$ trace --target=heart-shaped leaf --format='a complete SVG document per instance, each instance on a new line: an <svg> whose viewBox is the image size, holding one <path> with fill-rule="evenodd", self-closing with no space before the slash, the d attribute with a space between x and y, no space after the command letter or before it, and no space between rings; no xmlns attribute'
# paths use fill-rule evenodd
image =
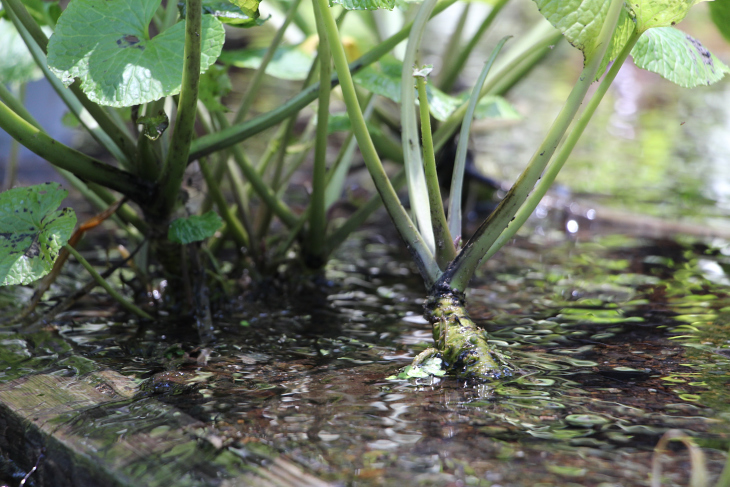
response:
<svg viewBox="0 0 730 487"><path fill-rule="evenodd" d="M652 28L674 26L683 20L692 6L706 0L635 0L626 3L631 10L636 23L637 29L642 32Z"/></svg>
<svg viewBox="0 0 730 487"><path fill-rule="evenodd" d="M48 49L48 63L52 71L68 86L76 78L82 79L81 88L91 100L100 104L119 107L141 104L179 93L181 85L183 64L185 27L184 22L179 22L150 40L148 32L149 24L161 0L72 0L58 21L54 35L50 39ZM216 60L220 54L225 35L222 24L215 18L204 14L201 32L201 72L205 72Z"/></svg>
<svg viewBox="0 0 730 487"><path fill-rule="evenodd" d="M75 213L70 208L58 209L61 202L67 196L67 192L56 183L48 183L40 185L13 189L0 193L0 285L26 285L41 278L50 272L61 248L67 243L74 230L76 219Z"/></svg>
<svg viewBox="0 0 730 487"><path fill-rule="evenodd" d="M193 242L202 241L213 236L218 229L222 226L222 220L214 211L210 211L201 216L195 215L185 218L180 218L171 222L168 233L168 239L173 242L183 244L188 244Z"/></svg>
<svg viewBox="0 0 730 487"><path fill-rule="evenodd" d="M663 77L681 86L689 88L702 85L708 85L721 79L725 73L730 73L730 68L713 55L697 40L677 29L671 27L651 28L641 36L632 50L631 54L636 65L642 68L659 74Z"/></svg>

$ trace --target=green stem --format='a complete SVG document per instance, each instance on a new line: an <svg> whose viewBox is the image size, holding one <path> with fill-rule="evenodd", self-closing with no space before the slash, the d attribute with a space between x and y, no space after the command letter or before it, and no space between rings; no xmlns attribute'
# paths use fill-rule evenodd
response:
<svg viewBox="0 0 730 487"><path fill-rule="evenodd" d="M514 220L500 235L483 258L488 260L506 243L512 238L533 212L552 184L580 138L597 108L641 34L634 32L602 81L581 115L576 121L574 126L555 157L550 163L533 191L516 214Z"/></svg>
<svg viewBox="0 0 730 487"><path fill-rule="evenodd" d="M77 117L90 134L118 160L125 167L130 167L130 161L134 160L136 151L134 142L128 132L114 122L103 108L89 100L84 93L80 90L78 82L72 84L69 91L48 68L46 58L48 38L28 12L20 0L5 0L7 14L15 25L34 59L48 81L73 114Z"/></svg>
<svg viewBox="0 0 730 487"><path fill-rule="evenodd" d="M250 243L248 235L240 222L230 210L223 194L219 186L215 180L214 176L208 164L207 160L203 159L199 161L199 165L209 191L215 203L222 218L226 223L236 243L241 247L249 247Z"/></svg>
<svg viewBox="0 0 730 487"><path fill-rule="evenodd" d="M201 47L202 0L188 0L186 9L183 75L176 120L168 154L159 181L161 185L161 192L156 213L165 220L171 212L177 201L188 161L190 146L194 133L194 127L197 111L198 92L200 73Z"/></svg>
<svg viewBox="0 0 730 487"><path fill-rule="evenodd" d="M447 92L451 90L454 84L464 67L469 57L498 14L509 0L498 0L475 34L470 39L466 46L461 50L453 63L448 65L448 69L442 79L440 85L441 90ZM446 51L446 56L449 56L450 51Z"/></svg>
<svg viewBox="0 0 730 487"><path fill-rule="evenodd" d="M152 189L150 184L125 171L119 169L92 158L57 141L38 128L28 122L7 107L4 103L0 102L0 127L20 143L55 166L69 171L81 178L102 185L119 192L142 204L148 203Z"/></svg>
<svg viewBox="0 0 730 487"><path fill-rule="evenodd" d="M489 72L495 60L508 38L504 37L495 47L488 60L485 64L473 89L464 118L462 122L452 175L449 197L449 216L448 227L451 235L459 239L462 234L462 192L470 131L475 109L479 100L479 94Z"/></svg>
<svg viewBox="0 0 730 487"><path fill-rule="evenodd" d="M376 193L364 204L359 208L339 227L327 237L327 250L326 254L329 255L333 252L354 232L360 229L370 215L382 205L382 198ZM405 170L401 169L392 179L392 184L395 190L399 190L405 183Z"/></svg>
<svg viewBox="0 0 730 487"><path fill-rule="evenodd" d="M591 84L596 77L597 72L614 30L623 4L623 0L611 0L608 13L596 43L596 47L569 96L541 145L526 168L493 213L483 222L455 260L444 273L438 284L461 291L465 289L482 259L505 228L510 224L519 208L524 203L555 151L559 143L575 116Z"/></svg>
<svg viewBox="0 0 730 487"><path fill-rule="evenodd" d="M339 39L339 33L335 22L326 0L316 0L319 4L326 31L331 41L331 49L336 71L340 78L342 92L351 122L361 153L375 185L396 227L413 257L426 285L430 287L439 277L441 272L432 254L413 224L398 198L384 169L370 137L359 103L348 65L344 49Z"/></svg>
<svg viewBox="0 0 730 487"><path fill-rule="evenodd" d="M426 76L417 75L416 79L419 101L419 105L424 163L424 170L429 202L431 220L434 233L436 247L435 252L436 261L441 269L445 269L448 264L456 257L456 248L451 234L449 230L441 196L436 165L432 136L430 114L426 88Z"/></svg>
<svg viewBox="0 0 730 487"><path fill-rule="evenodd" d="M86 259L84 259L78 251L71 245L67 244L63 247L76 258L91 275L97 283L100 286L114 299L121 304L124 308L140 317L144 319L153 320L153 317L126 299L109 285L105 279L96 271Z"/></svg>
<svg viewBox="0 0 730 487"><path fill-rule="evenodd" d="M234 118L234 124L242 122L246 117L258 93L262 81L263 81L266 69L270 62L273 58L281 42L288 27L292 21L298 9L301 0L293 0L288 11L283 24L279 27L264 56L259 67L255 72L253 78L249 81L247 90L242 99L241 104Z"/></svg>
<svg viewBox="0 0 730 487"><path fill-rule="evenodd" d="M442 87L444 78L449 76L455 64L455 59L451 54L457 51L461 42L462 34L470 13L471 3L464 3L462 12L457 23L455 25L448 42L443 49L441 58L442 64L439 74L433 84Z"/></svg>
<svg viewBox="0 0 730 487"><path fill-rule="evenodd" d="M309 207L309 227L304 245L305 253L305 260L310 267L319 269L325 262L324 258L326 231L326 174L327 170L326 163L328 135L328 126L331 85L326 83L320 83L314 156L314 164L312 178L312 191ZM332 72L329 39L323 22L320 3L314 2L313 4L317 28L319 36L318 57L320 65L319 80L330 80Z"/></svg>
<svg viewBox="0 0 730 487"><path fill-rule="evenodd" d="M431 252L435 252L436 244L431 219L431 213L422 159L421 148L419 142L417 120L415 110L415 99L413 73L413 68L416 64L416 57L425 27L438 0L425 0L416 14L405 51L401 76L401 116L402 134L401 139L405 163L409 200L414 219L425 243Z"/></svg>
<svg viewBox="0 0 730 487"><path fill-rule="evenodd" d="M526 70L525 66L532 67L550 51L549 47L562 40L562 34L545 21L541 20L523 39L518 42L502 57L488 77L479 95L480 99L488 94L494 95L499 94L514 83L515 75L521 76ZM434 134L434 148L437 153L459 128L467 110L468 102L466 102L452 113L447 120L442 123ZM503 84L504 78L509 78L511 83Z"/></svg>
<svg viewBox="0 0 730 487"><path fill-rule="evenodd" d="M193 142L191 147L190 160L194 160L200 157L225 148L242 141L263 131L275 125L308 105L318 97L319 85L315 84L304 90L287 102L277 108L243 123L234 125L217 133L202 137ZM379 44L349 65L349 69L353 74L376 61L389 52L408 36L413 23L409 23L397 33ZM432 17L437 15L457 1L455 0L446 0L436 6L433 12ZM333 87L340 82L338 76L333 76L330 81Z"/></svg>
<svg viewBox="0 0 730 487"><path fill-rule="evenodd" d="M291 228L297 224L298 218L284 202L277 197L275 192L264 181L258 172L247 159L239 145L234 145L230 149L234 159L239 168L252 187L254 191L263 201L286 226ZM222 116L217 119L223 130L230 126L225 116Z"/></svg>

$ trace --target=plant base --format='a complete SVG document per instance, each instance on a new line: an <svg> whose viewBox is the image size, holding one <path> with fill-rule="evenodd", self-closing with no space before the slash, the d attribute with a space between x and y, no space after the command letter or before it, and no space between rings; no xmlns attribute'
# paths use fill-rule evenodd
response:
<svg viewBox="0 0 730 487"><path fill-rule="evenodd" d="M503 354L491 347L487 342L488 336L486 331L477 327L468 315L465 305L465 295L450 288L433 290L425 306L425 315L433 327L433 335L436 346L420 353L413 361L413 366L418 367L427 360L434 357L441 358L443 366L448 372L453 373L460 379L490 380L511 376L513 370Z"/></svg>

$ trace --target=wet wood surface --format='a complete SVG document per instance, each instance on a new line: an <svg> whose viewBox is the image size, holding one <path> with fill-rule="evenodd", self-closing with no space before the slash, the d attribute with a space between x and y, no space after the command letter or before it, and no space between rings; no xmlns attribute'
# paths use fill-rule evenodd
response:
<svg viewBox="0 0 730 487"><path fill-rule="evenodd" d="M37 463L39 468L30 477L36 485L60 487L113 486L217 486L226 487L249 486L324 486L328 484L310 475L282 457L251 462L244 459L241 451L222 447L204 423L151 396L139 396L134 380L112 371L99 371L80 378L45 374L31 375L0 385L0 449L27 472Z"/></svg>

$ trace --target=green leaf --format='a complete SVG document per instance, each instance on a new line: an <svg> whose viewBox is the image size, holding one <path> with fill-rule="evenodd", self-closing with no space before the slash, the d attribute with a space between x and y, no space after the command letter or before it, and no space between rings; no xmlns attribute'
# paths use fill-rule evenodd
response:
<svg viewBox="0 0 730 487"><path fill-rule="evenodd" d="M231 26L247 28L262 25L265 21L260 18L259 6L260 0L234 0L232 3L225 0L203 0L203 10L204 14L211 15L217 18L222 22ZM181 13L181 17L185 17L186 2L179 2L178 7Z"/></svg>
<svg viewBox="0 0 730 487"><path fill-rule="evenodd" d="M143 133L149 140L157 140L169 126L169 121L168 117L164 111L160 110L157 115L149 116L144 116L138 117L135 123L143 126Z"/></svg>
<svg viewBox="0 0 730 487"><path fill-rule="evenodd" d="M395 0L330 0L329 3L330 7L337 5L341 5L347 10L372 10L385 9L392 10L395 6Z"/></svg>
<svg viewBox="0 0 730 487"><path fill-rule="evenodd" d="M513 105L504 98L500 96L493 96L484 96L477 105L474 115L475 119L517 120L519 120L523 118L521 114L515 109ZM468 93L465 93L464 99L468 99Z"/></svg>
<svg viewBox="0 0 730 487"><path fill-rule="evenodd" d="M633 14L638 31L643 32L650 28L665 27L673 26L683 20L691 7L703 0L635 0L626 3Z"/></svg>
<svg viewBox="0 0 730 487"><path fill-rule="evenodd" d="M74 230L76 219L75 213L70 208L58 209L61 202L67 196L67 192L56 183L48 183L40 185L11 189L0 194L0 285L26 285L41 278L50 272L61 248L67 243Z"/></svg>
<svg viewBox="0 0 730 487"><path fill-rule="evenodd" d="M565 1L549 0L534 0L543 16L554 26L561 31L569 42L584 53L585 59L589 58L597 46L595 44L607 15L610 2L603 0L569 0Z"/></svg>
<svg viewBox="0 0 730 487"><path fill-rule="evenodd" d="M266 69L266 74L280 79L289 80L304 80L310 70L314 57L314 53L306 51L299 46L288 46L277 49L272 59ZM221 62L237 67L252 69L258 69L267 49L242 49L238 50L224 51L220 58Z"/></svg>
<svg viewBox="0 0 730 487"><path fill-rule="evenodd" d="M6 84L13 83L25 83L42 77L42 72L35 64L34 60L12 22L4 19L0 19L0 46L2 46L2 55L0 55L0 83Z"/></svg>
<svg viewBox="0 0 730 487"><path fill-rule="evenodd" d="M220 217L214 211L210 211L200 216L195 215L185 218L180 218L173 221L170 225L168 233L168 239L173 242L183 244L188 244L193 242L202 241L213 236L223 223Z"/></svg>
<svg viewBox="0 0 730 487"><path fill-rule="evenodd" d="M631 54L636 65L642 68L659 74L666 79L684 87L692 87L711 84L721 79L730 69L692 37L672 27L663 27L649 29L639 39Z"/></svg>
<svg viewBox="0 0 730 487"><path fill-rule="evenodd" d="M377 64L366 67L353 76L353 80L359 85L375 94L383 96L400 104L401 98L401 78L402 62L390 57L385 57ZM463 102L459 99L446 94L429 84L427 88L427 96L431 114L440 121L446 120Z"/></svg>
<svg viewBox="0 0 730 487"><path fill-rule="evenodd" d="M351 131L352 129L350 118L346 113L336 113L330 115L327 120L328 124L328 128L327 132L329 136L331 133ZM372 135L384 136L384 135L380 128L366 121L368 132Z"/></svg>
<svg viewBox="0 0 730 487"><path fill-rule="evenodd" d="M708 3L711 18L717 27L718 29L728 42L730 42L730 0L716 0Z"/></svg>
<svg viewBox="0 0 730 487"><path fill-rule="evenodd" d="M227 95L232 89L232 85L225 66L217 65L213 65L201 76L198 97L210 112L229 112L228 108L221 103L221 98Z"/></svg>
<svg viewBox="0 0 730 487"><path fill-rule="evenodd" d="M120 107L141 104L180 92L182 78L185 22L179 22L150 40L148 33L149 24L161 0L72 0L59 19L48 47L48 61L50 69L68 86L76 78L82 79L81 88L91 100L99 104ZM201 72L205 72L216 60L221 51L225 35L222 24L211 15L204 15L201 36L202 47L201 60Z"/></svg>

